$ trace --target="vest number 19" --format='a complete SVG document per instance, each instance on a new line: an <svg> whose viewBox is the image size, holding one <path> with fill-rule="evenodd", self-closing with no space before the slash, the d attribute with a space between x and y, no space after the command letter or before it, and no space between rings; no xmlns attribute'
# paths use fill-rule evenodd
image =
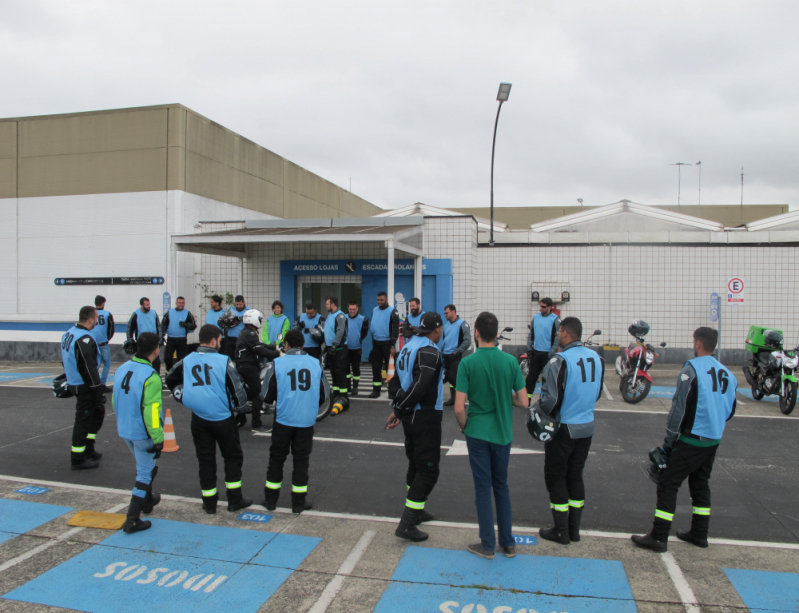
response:
<svg viewBox="0 0 799 613"><path fill-rule="evenodd" d="M292 370L287 373L291 381L291 390L294 391L300 390L301 391L308 391L311 386L311 372L307 369L302 369L298 371Z"/></svg>

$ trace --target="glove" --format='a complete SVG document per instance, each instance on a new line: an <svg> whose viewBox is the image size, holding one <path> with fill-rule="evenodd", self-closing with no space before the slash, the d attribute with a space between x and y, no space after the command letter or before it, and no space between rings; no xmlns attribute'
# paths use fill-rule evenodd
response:
<svg viewBox="0 0 799 613"><path fill-rule="evenodd" d="M166 344L164 339L162 337L159 341L159 348L162 347L166 346L164 345Z"/></svg>
<svg viewBox="0 0 799 613"><path fill-rule="evenodd" d="M298 327L299 329L303 329L305 328L305 324L301 319L298 323Z"/></svg>
<svg viewBox="0 0 799 613"><path fill-rule="evenodd" d="M179 321L179 327L184 328L186 327L186 322L184 321Z"/></svg>
<svg viewBox="0 0 799 613"><path fill-rule="evenodd" d="M146 448L146 452L156 454L154 455L155 459L161 458L160 457L161 453L163 449L163 441L162 443L158 443L153 445L151 448L147 449Z"/></svg>

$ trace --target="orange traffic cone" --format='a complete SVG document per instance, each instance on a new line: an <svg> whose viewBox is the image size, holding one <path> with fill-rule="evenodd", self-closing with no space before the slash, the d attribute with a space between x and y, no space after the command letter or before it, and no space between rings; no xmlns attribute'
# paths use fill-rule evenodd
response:
<svg viewBox="0 0 799 613"><path fill-rule="evenodd" d="M176 438L171 413L167 408L164 425L164 443L163 452L173 452L178 451L179 447L176 442Z"/></svg>
<svg viewBox="0 0 799 613"><path fill-rule="evenodd" d="M395 358L391 357L389 363L386 381L387 382L391 380L395 374L395 364L394 359Z"/></svg>

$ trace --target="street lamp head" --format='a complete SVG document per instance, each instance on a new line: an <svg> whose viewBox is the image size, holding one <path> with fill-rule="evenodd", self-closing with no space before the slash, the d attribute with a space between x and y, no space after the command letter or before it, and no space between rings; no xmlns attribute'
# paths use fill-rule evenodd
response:
<svg viewBox="0 0 799 613"><path fill-rule="evenodd" d="M508 100L511 87L511 83L501 83L498 92L497 97L497 101L504 102Z"/></svg>

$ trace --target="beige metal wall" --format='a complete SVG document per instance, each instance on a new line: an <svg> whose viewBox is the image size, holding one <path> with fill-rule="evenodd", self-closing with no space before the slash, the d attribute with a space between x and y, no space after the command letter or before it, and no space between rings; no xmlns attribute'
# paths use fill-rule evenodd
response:
<svg viewBox="0 0 799 613"><path fill-rule="evenodd" d="M673 212L699 217L724 224L728 228L789 212L789 204L780 205L752 204L743 206L743 216L740 205L709 205L701 207L701 216L698 205L684 205L680 208L676 205L666 205L657 207ZM512 229L527 229L533 224L595 208L596 207L572 207L495 207L494 211L495 221L505 223ZM464 207L451 209L462 213L490 219L490 207L470 208Z"/></svg>
<svg viewBox="0 0 799 613"><path fill-rule="evenodd" d="M0 120L0 198L180 190L279 217L292 218L372 216L381 209L287 160L180 105L165 105L153 107L50 116Z"/></svg>

